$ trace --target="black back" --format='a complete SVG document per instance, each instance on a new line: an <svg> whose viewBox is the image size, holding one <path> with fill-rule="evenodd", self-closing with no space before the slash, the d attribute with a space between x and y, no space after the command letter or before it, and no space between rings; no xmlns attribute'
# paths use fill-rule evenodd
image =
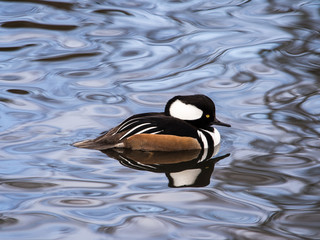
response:
<svg viewBox="0 0 320 240"><path fill-rule="evenodd" d="M132 130L129 135L125 135L128 137L133 135L148 128L153 128L149 130L142 133L157 133L169 135L183 136L192 137L198 139L199 137L197 132L197 128L187 122L170 116L166 116L165 114L161 113L146 113L144 114L138 114L133 116L129 118L121 124L119 126L118 133L136 128L137 129Z"/></svg>

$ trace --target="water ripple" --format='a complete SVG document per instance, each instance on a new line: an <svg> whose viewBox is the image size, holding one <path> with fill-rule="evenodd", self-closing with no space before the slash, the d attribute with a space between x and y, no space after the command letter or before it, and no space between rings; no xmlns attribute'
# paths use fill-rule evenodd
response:
<svg viewBox="0 0 320 240"><path fill-rule="evenodd" d="M294 211L286 210L280 213L273 216L272 218L274 221L273 227L279 231L284 232L289 232L297 236L307 238L311 238L309 239L316 238L320 232L317 224L320 218L319 212L315 211ZM299 226L295 225L300 222Z"/></svg>
<svg viewBox="0 0 320 240"><path fill-rule="evenodd" d="M26 21L15 21L11 22L6 22L2 24L2 27L7 28L34 28L51 30L64 31L68 31L73 30L78 27L77 26L69 25L60 25L44 24Z"/></svg>
<svg viewBox="0 0 320 240"><path fill-rule="evenodd" d="M35 61L55 61L53 62L60 61L66 61L75 58L85 58L99 55L101 53L95 53L89 52L91 53L76 53L60 55L56 56L52 56L43 58L36 59Z"/></svg>
<svg viewBox="0 0 320 240"><path fill-rule="evenodd" d="M6 0L0 2L0 145L0 209L0 239L39 239L40 235L52 239L129 239L282 239L312 239L318 236L319 209L319 108L319 4L312 0L282 1L251 1L243 0L221 1L108 1L64 1ZM204 93L215 101L219 119L231 122L232 128L218 127L222 137L221 153L232 153L229 157L217 163L206 186L168 189L167 177L163 174L126 168L101 152L72 148L70 144L78 140L93 137L119 123L132 114L163 110L166 101L174 95Z"/></svg>
<svg viewBox="0 0 320 240"><path fill-rule="evenodd" d="M71 10L74 4L72 3L60 1L59 2L53 1L41 1L41 2L34 0L17 0L14 2L19 2L23 3L25 2L30 3L34 3L38 5L44 5L60 9L67 10ZM13 6L15 7L14 9L20 5L18 4L19 5L14 4ZM4 0L3 2L7 1L8 2L12 2L9 0ZM25 8L25 5L24 6Z"/></svg>

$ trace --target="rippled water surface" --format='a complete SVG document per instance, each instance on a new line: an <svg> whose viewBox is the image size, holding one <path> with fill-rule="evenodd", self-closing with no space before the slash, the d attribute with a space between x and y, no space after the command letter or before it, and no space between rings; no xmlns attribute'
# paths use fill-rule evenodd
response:
<svg viewBox="0 0 320 240"><path fill-rule="evenodd" d="M225 239L320 239L320 210L319 123L320 109L319 56L320 52L319 29L319 2L314 0L276 1L267 0L243 1L239 0L219 1L147 1L141 0L119 1L85 0L59 1L10 0L0 2L0 233L0 239ZM219 161L206 163L206 183L181 187L171 179L180 172L169 173L168 170L140 169L120 162L110 155L98 151L74 148L69 144L83 139L96 137L99 133L112 127L132 114L153 111L162 111L165 102L175 94L206 94L215 101L219 118L231 124L232 128L218 127L223 141L217 156L226 156ZM184 172L193 172L191 164Z"/></svg>

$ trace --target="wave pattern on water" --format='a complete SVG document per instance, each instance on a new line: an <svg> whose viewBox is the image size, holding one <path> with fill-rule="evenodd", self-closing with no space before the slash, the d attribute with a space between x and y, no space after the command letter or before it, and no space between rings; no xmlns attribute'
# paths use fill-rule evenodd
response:
<svg viewBox="0 0 320 240"><path fill-rule="evenodd" d="M319 235L319 143L320 88L319 81L319 4L312 0L276 1L248 1L244 0L222 1L114 1L66 1L2 0L0 7L0 239L36 239L43 235L50 239L145 239L316 239ZM165 174L127 168L100 152L72 148L70 144L78 140L94 137L100 132L110 128L132 114L150 111L161 111L167 100L175 94L205 93L216 102L219 119L229 119L232 129L220 129L223 141L219 155L231 152L231 156L217 163L209 186L197 188L169 188Z"/></svg>

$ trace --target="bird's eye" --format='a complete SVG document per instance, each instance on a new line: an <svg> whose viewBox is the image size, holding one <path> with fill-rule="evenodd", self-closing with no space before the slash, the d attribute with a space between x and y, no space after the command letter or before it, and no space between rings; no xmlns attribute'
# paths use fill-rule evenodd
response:
<svg viewBox="0 0 320 240"><path fill-rule="evenodd" d="M206 118L210 118L210 115L208 114L207 113Z"/></svg>

